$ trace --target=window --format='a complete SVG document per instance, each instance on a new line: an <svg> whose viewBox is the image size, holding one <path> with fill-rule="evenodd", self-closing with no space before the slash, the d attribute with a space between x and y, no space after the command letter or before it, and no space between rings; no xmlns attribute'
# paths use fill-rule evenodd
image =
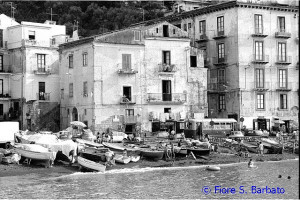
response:
<svg viewBox="0 0 300 200"><path fill-rule="evenodd" d="M255 60L258 61L263 61L263 41L255 41Z"/></svg>
<svg viewBox="0 0 300 200"><path fill-rule="evenodd" d="M173 29L173 35L177 34L176 33L176 29Z"/></svg>
<svg viewBox="0 0 300 200"><path fill-rule="evenodd" d="M3 79L0 79L0 95L4 95L3 84Z"/></svg>
<svg viewBox="0 0 300 200"><path fill-rule="evenodd" d="M83 56L83 66L87 66L87 60L88 62L87 57L88 54L87 53L83 53L82 58Z"/></svg>
<svg viewBox="0 0 300 200"><path fill-rule="evenodd" d="M88 83L87 82L83 82L83 96L86 97L88 96Z"/></svg>
<svg viewBox="0 0 300 200"><path fill-rule="evenodd" d="M264 94L260 94L262 93L258 94L257 95L257 109L264 109L265 108L264 101Z"/></svg>
<svg viewBox="0 0 300 200"><path fill-rule="evenodd" d="M188 23L188 30L192 29L191 28L191 23Z"/></svg>
<svg viewBox="0 0 300 200"><path fill-rule="evenodd" d="M0 116L3 116L4 115L3 108L3 104L0 104Z"/></svg>
<svg viewBox="0 0 300 200"><path fill-rule="evenodd" d="M39 82L38 84L39 98L38 100L46 100L47 96L45 93L45 82Z"/></svg>
<svg viewBox="0 0 300 200"><path fill-rule="evenodd" d="M69 97L73 97L73 83L70 83L69 86Z"/></svg>
<svg viewBox="0 0 300 200"><path fill-rule="evenodd" d="M140 41L141 39L141 31L137 30L135 30L134 33L134 40L136 41Z"/></svg>
<svg viewBox="0 0 300 200"><path fill-rule="evenodd" d="M28 33L29 37L28 35L29 40L35 40L35 31L29 31Z"/></svg>
<svg viewBox="0 0 300 200"><path fill-rule="evenodd" d="M184 24L184 31L187 31L187 24Z"/></svg>
<svg viewBox="0 0 300 200"><path fill-rule="evenodd" d="M171 108L164 108L164 113L171 113Z"/></svg>
<svg viewBox="0 0 300 200"><path fill-rule="evenodd" d="M262 15L255 14L254 17L255 23L254 21L255 25L255 34L263 34L263 24L262 24L263 22Z"/></svg>
<svg viewBox="0 0 300 200"><path fill-rule="evenodd" d="M279 69L279 87L282 88L286 88L287 86L287 69Z"/></svg>
<svg viewBox="0 0 300 200"><path fill-rule="evenodd" d="M221 17L217 17L217 29L218 35L223 34L224 34L224 18L222 15Z"/></svg>
<svg viewBox="0 0 300 200"><path fill-rule="evenodd" d="M190 67L197 67L197 57L195 56L190 56Z"/></svg>
<svg viewBox="0 0 300 200"><path fill-rule="evenodd" d="M159 31L158 27L157 29L156 27L156 33L160 32Z"/></svg>
<svg viewBox="0 0 300 200"><path fill-rule="evenodd" d="M37 67L39 72L45 72L46 59L46 55L44 54L37 54Z"/></svg>
<svg viewBox="0 0 300 200"><path fill-rule="evenodd" d="M264 88L264 69L255 69L255 76L256 82L255 80L256 86L256 88Z"/></svg>
<svg viewBox="0 0 300 200"><path fill-rule="evenodd" d="M206 22L204 19L203 21L199 21L199 31L200 35L205 35L206 31Z"/></svg>
<svg viewBox="0 0 300 200"><path fill-rule="evenodd" d="M133 116L134 114L134 109L125 109L125 115L128 116Z"/></svg>
<svg viewBox="0 0 300 200"><path fill-rule="evenodd" d="M220 94L219 97L219 110L225 110L226 108L226 107L225 104L226 106L225 101L225 94Z"/></svg>
<svg viewBox="0 0 300 200"><path fill-rule="evenodd" d="M87 115L87 109L84 109L84 115Z"/></svg>
<svg viewBox="0 0 300 200"><path fill-rule="evenodd" d="M4 70L3 65L3 55L0 55L0 71L3 71Z"/></svg>
<svg viewBox="0 0 300 200"><path fill-rule="evenodd" d="M285 28L285 17L278 17L278 24L279 32L285 32L286 31Z"/></svg>
<svg viewBox="0 0 300 200"><path fill-rule="evenodd" d="M219 43L217 47L218 53L218 61L220 62L224 61L225 57L225 44L223 43Z"/></svg>
<svg viewBox="0 0 300 200"><path fill-rule="evenodd" d="M162 63L165 64L170 65L171 64L170 55L170 51L163 51L162 54Z"/></svg>
<svg viewBox="0 0 300 200"><path fill-rule="evenodd" d="M123 97L122 102L131 102L132 98L131 97L131 87L129 86L123 86Z"/></svg>
<svg viewBox="0 0 300 200"><path fill-rule="evenodd" d="M73 68L73 54L70 54L69 57L69 68Z"/></svg>
<svg viewBox="0 0 300 200"><path fill-rule="evenodd" d="M226 83L225 80L225 69L218 69L217 73L218 77L218 83L221 84L225 84Z"/></svg>
<svg viewBox="0 0 300 200"><path fill-rule="evenodd" d="M163 101L171 101L172 99L171 84L171 80L162 80L162 93Z"/></svg>
<svg viewBox="0 0 300 200"><path fill-rule="evenodd" d="M130 70L131 68L131 54L122 54L122 69L125 70Z"/></svg>
<svg viewBox="0 0 300 200"><path fill-rule="evenodd" d="M61 89L61 99L64 99L64 89Z"/></svg>
<svg viewBox="0 0 300 200"><path fill-rule="evenodd" d="M3 48L3 29L0 29L0 48Z"/></svg>
<svg viewBox="0 0 300 200"><path fill-rule="evenodd" d="M280 94L280 109L287 109L287 94Z"/></svg>
<svg viewBox="0 0 300 200"><path fill-rule="evenodd" d="M56 44L56 40L57 39L53 38L51 40L51 45L55 45Z"/></svg>
<svg viewBox="0 0 300 200"><path fill-rule="evenodd" d="M278 61L283 62L287 61L286 60L286 43L283 43L279 42L278 45Z"/></svg>
<svg viewBox="0 0 300 200"><path fill-rule="evenodd" d="M167 25L163 25L163 37L169 37L169 26Z"/></svg>

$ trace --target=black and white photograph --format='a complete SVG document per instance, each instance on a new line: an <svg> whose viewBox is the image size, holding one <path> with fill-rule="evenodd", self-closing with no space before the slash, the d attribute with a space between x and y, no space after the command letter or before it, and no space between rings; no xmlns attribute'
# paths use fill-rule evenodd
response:
<svg viewBox="0 0 300 200"><path fill-rule="evenodd" d="M18 1L0 0L0 199L299 199L299 0L177 0L63 1Z"/></svg>

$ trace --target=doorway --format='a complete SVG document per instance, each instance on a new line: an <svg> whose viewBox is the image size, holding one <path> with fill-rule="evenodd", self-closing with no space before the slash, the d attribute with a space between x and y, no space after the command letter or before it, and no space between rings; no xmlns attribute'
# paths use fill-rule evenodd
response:
<svg viewBox="0 0 300 200"><path fill-rule="evenodd" d="M39 99L37 100L45 100L45 82L39 82L39 86L38 84L39 90L38 88L39 94Z"/></svg>
<svg viewBox="0 0 300 200"><path fill-rule="evenodd" d="M162 80L162 97L163 101L170 101L172 100L171 87L171 80Z"/></svg>
<svg viewBox="0 0 300 200"><path fill-rule="evenodd" d="M163 25L163 37L169 37L169 29L168 25Z"/></svg>

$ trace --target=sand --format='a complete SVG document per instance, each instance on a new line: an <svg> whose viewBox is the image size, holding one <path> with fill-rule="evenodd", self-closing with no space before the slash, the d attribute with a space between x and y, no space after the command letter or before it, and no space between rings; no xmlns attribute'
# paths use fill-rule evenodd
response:
<svg viewBox="0 0 300 200"><path fill-rule="evenodd" d="M235 155L222 153L212 152L210 156L206 157L203 159L198 159L194 160L192 157L184 158L176 158L175 161L167 161L163 160L155 161L151 161L142 159L136 163L129 163L126 165L118 164L114 166L106 169L109 170L113 169L134 168L157 167L168 167L189 166L202 165L221 164L225 164L243 162L247 162L251 157L255 162L274 161L278 161L283 160L294 159L299 158L298 154L287 153L279 154L266 154L262 156L255 154L249 154L250 158L245 158ZM25 174L34 173L57 173L62 175L67 174L71 174L79 171L79 167L77 163L70 165L66 162L59 162L54 163L53 167L47 168L37 163L32 163L29 165L23 163L19 165L15 164L0 164L0 177L9 176L17 176Z"/></svg>

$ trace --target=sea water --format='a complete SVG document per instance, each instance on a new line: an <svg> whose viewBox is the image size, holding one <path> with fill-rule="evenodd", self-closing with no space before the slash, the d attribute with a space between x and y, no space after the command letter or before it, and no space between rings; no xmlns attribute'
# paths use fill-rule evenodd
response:
<svg viewBox="0 0 300 200"><path fill-rule="evenodd" d="M55 173L45 174L28 174L20 176L4 177L0 177L0 198L7 198L79 198L86 199L90 198L137 199L154 199L158 198L162 199L191 199L208 198L245 199L249 198L254 199L258 198L263 199L299 199L299 160L290 160L288 161L266 162L255 162L256 168L248 168L247 163L242 163L218 165L222 169L219 171L207 171L205 166L177 167L169 168L139 168L129 169L111 170L104 173L84 173L78 172L68 175L63 175Z"/></svg>

